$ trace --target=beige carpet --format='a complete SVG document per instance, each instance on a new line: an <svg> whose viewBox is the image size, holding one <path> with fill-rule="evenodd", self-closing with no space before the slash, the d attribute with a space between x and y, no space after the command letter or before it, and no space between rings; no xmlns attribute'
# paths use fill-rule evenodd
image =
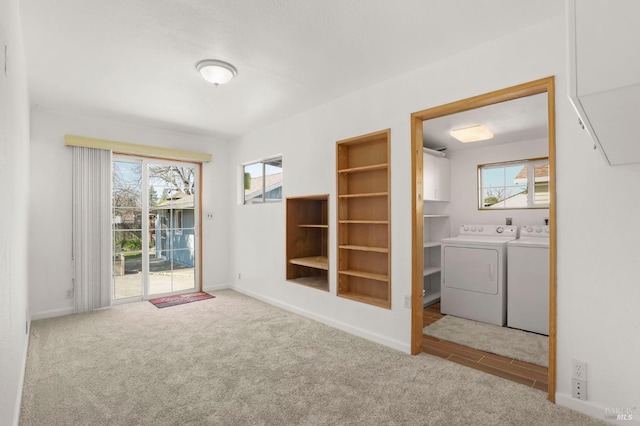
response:
<svg viewBox="0 0 640 426"><path fill-rule="evenodd" d="M427 326L423 330L423 334L467 346L473 348L542 366L548 367L548 337L519 330L479 322L448 315Z"/></svg>
<svg viewBox="0 0 640 426"><path fill-rule="evenodd" d="M20 425L31 425L402 425L596 425L602 422L547 402L543 392L427 355L410 356L257 301L229 290L214 292L216 298L159 310L148 302L121 305L90 313L37 321L32 323Z"/></svg>

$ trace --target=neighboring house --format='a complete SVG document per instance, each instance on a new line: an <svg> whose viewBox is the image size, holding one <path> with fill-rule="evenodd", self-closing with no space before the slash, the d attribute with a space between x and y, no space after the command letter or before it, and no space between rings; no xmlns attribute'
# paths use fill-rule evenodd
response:
<svg viewBox="0 0 640 426"><path fill-rule="evenodd" d="M157 205L150 208L150 219L155 225L151 237L155 245L156 259L171 260L186 266L195 267L195 245L195 204L193 195L180 192L176 192L164 200L160 201Z"/></svg>
<svg viewBox="0 0 640 426"><path fill-rule="evenodd" d="M535 178L534 176L535 194L535 204L548 204L550 199L549 194L549 163L537 166L534 167ZM523 169L518 173L514 179L514 184L520 184L527 185L527 168L523 166Z"/></svg>
<svg viewBox="0 0 640 426"><path fill-rule="evenodd" d="M282 200L282 185L283 177L282 173L278 173L264 176L265 198L265 202L272 200ZM248 189L245 189L245 204L262 203L262 194L263 176L259 176L250 178L250 184Z"/></svg>

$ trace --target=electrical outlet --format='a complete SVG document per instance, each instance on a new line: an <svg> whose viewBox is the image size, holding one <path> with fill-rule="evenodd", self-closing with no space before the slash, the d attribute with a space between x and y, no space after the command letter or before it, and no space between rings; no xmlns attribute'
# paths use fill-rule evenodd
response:
<svg viewBox="0 0 640 426"><path fill-rule="evenodd" d="M404 298L404 308L406 308L410 309L411 307L411 296L409 295L405 295Z"/></svg>
<svg viewBox="0 0 640 426"><path fill-rule="evenodd" d="M69 299L73 298L73 289L68 289L67 291L66 298Z"/></svg>
<svg viewBox="0 0 640 426"><path fill-rule="evenodd" d="M581 361L573 359L572 362L572 377L581 381L587 382L587 366L586 362Z"/></svg>
<svg viewBox="0 0 640 426"><path fill-rule="evenodd" d="M214 213L212 212L207 212L205 215L205 219L208 220L213 220L214 216Z"/></svg>
<svg viewBox="0 0 640 426"><path fill-rule="evenodd" d="M587 382L583 380L579 380L574 378L572 380L572 397L578 399L583 400L587 400Z"/></svg>
<svg viewBox="0 0 640 426"><path fill-rule="evenodd" d="M238 280L241 280L241 273L238 273Z"/></svg>

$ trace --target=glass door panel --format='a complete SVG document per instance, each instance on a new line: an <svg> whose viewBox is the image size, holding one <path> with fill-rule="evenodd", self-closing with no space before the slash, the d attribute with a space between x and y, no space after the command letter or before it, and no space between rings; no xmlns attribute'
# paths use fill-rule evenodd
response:
<svg viewBox="0 0 640 426"><path fill-rule="evenodd" d="M173 292L172 279L171 251L165 251L161 256L157 256L154 254L149 254L149 273L148 277L149 285L149 294L161 294Z"/></svg>
<svg viewBox="0 0 640 426"><path fill-rule="evenodd" d="M196 167L184 164L179 165L158 163L149 165L149 184L159 196L157 200L150 209L150 215L154 218L155 228L154 233L158 238L155 243L155 262L158 270L150 277L150 293L155 294L181 291L195 288L196 278L195 270L196 264L195 241L196 207Z"/></svg>
<svg viewBox="0 0 640 426"><path fill-rule="evenodd" d="M142 159L116 159L113 164L113 230L114 300L132 297L145 298L197 289L196 263L198 246L196 228L198 222L197 195L195 186L198 166L194 164L153 161Z"/></svg>
<svg viewBox="0 0 640 426"><path fill-rule="evenodd" d="M112 235L113 249L112 253L113 269L113 298L118 299L142 296L143 289L142 246L143 217L142 210L142 193L141 189L142 177L142 165L137 163L113 161L112 218Z"/></svg>

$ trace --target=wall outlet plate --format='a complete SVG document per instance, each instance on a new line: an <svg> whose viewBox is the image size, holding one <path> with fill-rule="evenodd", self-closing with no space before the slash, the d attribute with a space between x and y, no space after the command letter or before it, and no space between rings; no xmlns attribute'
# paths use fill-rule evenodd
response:
<svg viewBox="0 0 640 426"><path fill-rule="evenodd" d="M587 382L587 363L579 360L572 359L572 378L582 381Z"/></svg>
<svg viewBox="0 0 640 426"><path fill-rule="evenodd" d="M405 295L404 298L404 307L410 309L411 307L411 296L409 295Z"/></svg>
<svg viewBox="0 0 640 426"><path fill-rule="evenodd" d="M573 378L572 381L572 397L578 399L583 400L587 400L587 381L580 380Z"/></svg>

